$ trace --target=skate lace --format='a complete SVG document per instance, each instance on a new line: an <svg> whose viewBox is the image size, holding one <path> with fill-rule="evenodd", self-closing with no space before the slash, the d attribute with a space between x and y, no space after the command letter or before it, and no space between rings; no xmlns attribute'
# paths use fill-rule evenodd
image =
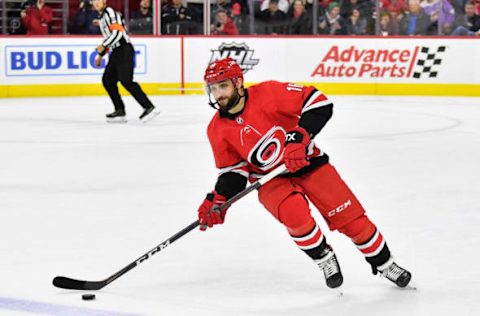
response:
<svg viewBox="0 0 480 316"><path fill-rule="evenodd" d="M392 263L389 267L382 272L382 276L383 276L393 281L396 281L404 271L405 270L394 263Z"/></svg>
<svg viewBox="0 0 480 316"><path fill-rule="evenodd" d="M319 263L319 267L323 270L325 277L328 278L333 275L339 272L339 266L335 256L333 254L330 258L321 263Z"/></svg>

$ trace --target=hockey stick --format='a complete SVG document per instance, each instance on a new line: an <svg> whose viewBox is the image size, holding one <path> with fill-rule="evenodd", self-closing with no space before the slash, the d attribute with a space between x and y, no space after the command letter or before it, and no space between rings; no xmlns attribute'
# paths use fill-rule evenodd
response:
<svg viewBox="0 0 480 316"><path fill-rule="evenodd" d="M53 285L60 288L78 290L99 290L112 282L155 254L166 248L174 242L199 226L199 220L195 221L149 251L119 271L102 281L84 281L61 276L58 276L53 279ZM222 210L227 208L251 192L257 189L264 184L279 175L287 169L283 164L278 167L231 198L220 206Z"/></svg>

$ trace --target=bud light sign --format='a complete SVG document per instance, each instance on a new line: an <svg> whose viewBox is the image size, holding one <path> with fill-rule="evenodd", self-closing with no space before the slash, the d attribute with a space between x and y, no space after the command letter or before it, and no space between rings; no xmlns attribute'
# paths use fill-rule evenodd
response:
<svg viewBox="0 0 480 316"><path fill-rule="evenodd" d="M65 76L88 75L97 75L102 74L108 60L108 55L103 58L100 68L95 66L95 59L97 54L95 45L19 45L17 46L5 46L5 56L6 60L5 75L8 77L19 76ZM135 74L146 74L146 45L135 45Z"/></svg>

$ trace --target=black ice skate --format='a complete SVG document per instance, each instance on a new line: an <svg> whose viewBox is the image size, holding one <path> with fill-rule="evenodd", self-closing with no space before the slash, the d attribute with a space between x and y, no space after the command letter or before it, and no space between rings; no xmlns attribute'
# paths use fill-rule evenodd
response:
<svg viewBox="0 0 480 316"><path fill-rule="evenodd" d="M112 123L122 123L127 122L126 117L126 115L125 111L121 111L117 110L113 112L106 115L107 122Z"/></svg>
<svg viewBox="0 0 480 316"><path fill-rule="evenodd" d="M161 112L157 111L154 111L155 109L154 105L150 107L146 108L143 112L139 117L139 119L145 123L151 120L155 117Z"/></svg>
<svg viewBox="0 0 480 316"><path fill-rule="evenodd" d="M337 288L341 286L343 282L343 278L338 261L334 252L330 245L327 245L324 251L321 259L313 260L323 271L325 278L327 286L332 289Z"/></svg>
<svg viewBox="0 0 480 316"><path fill-rule="evenodd" d="M380 272L380 277L385 277L389 280L396 284L397 286L402 288L406 287L409 283L411 279L411 273L405 269L397 265L391 257L386 263L381 266L377 267L378 272Z"/></svg>

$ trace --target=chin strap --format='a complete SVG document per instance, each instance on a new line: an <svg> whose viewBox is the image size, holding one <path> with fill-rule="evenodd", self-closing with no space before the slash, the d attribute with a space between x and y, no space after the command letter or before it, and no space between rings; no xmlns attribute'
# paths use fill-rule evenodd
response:
<svg viewBox="0 0 480 316"><path fill-rule="evenodd" d="M228 111L239 103L241 99L245 97L245 94L241 95L238 91L240 90L237 88L235 93L236 95L225 107L221 107L218 102L219 101L214 100L214 102L212 102L212 98L210 93L208 93L209 99L209 100L208 104L213 108L219 111L221 117L227 117L228 115Z"/></svg>

